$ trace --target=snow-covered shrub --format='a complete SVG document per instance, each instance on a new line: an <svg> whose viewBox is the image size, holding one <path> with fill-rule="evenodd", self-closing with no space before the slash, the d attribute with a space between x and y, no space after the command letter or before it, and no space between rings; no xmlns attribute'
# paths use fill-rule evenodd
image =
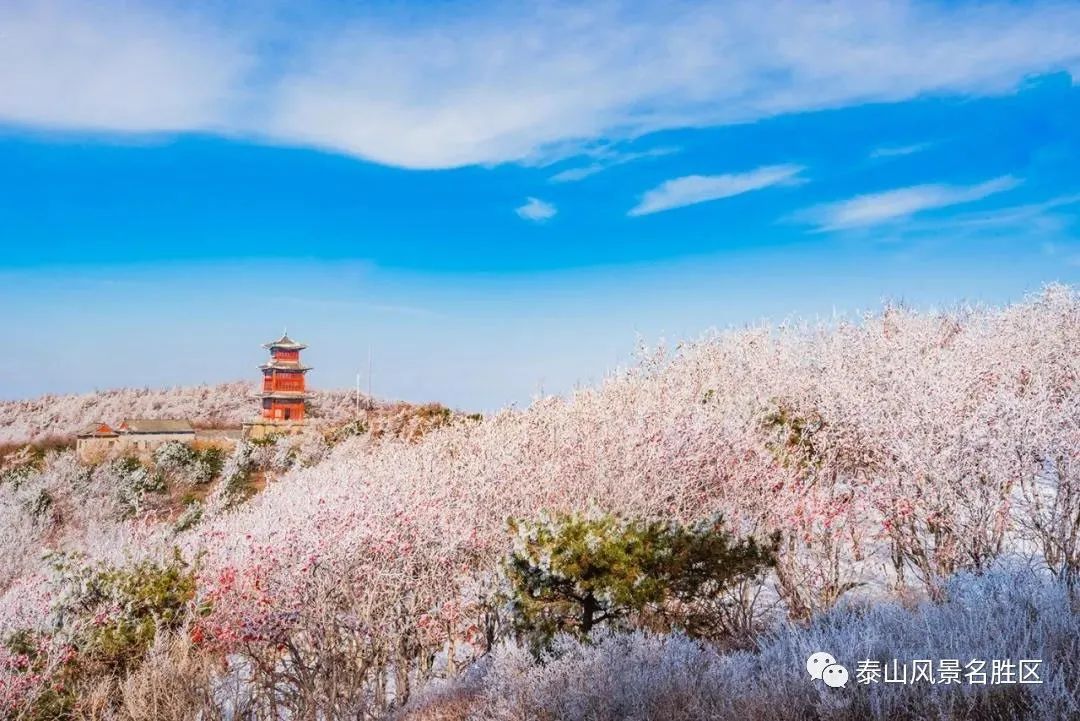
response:
<svg viewBox="0 0 1080 721"><path fill-rule="evenodd" d="M74 500L86 494L97 495L90 479L93 471L76 463L72 452L50 454L41 460L14 466L0 485L0 589L6 589L10 583L34 566L41 556L44 540L61 530L62 524L104 512L113 507L112 502L86 507Z"/></svg>
<svg viewBox="0 0 1080 721"><path fill-rule="evenodd" d="M188 503L176 521L173 528L175 533L181 533L195 527L202 519L204 512L204 507L202 503L194 499Z"/></svg>
<svg viewBox="0 0 1080 721"><path fill-rule="evenodd" d="M116 491L118 502L126 515L136 516L144 509L144 501L147 494L162 491L166 487L164 477L154 469L144 466L137 457L123 456L112 460L106 467L105 478Z"/></svg>
<svg viewBox="0 0 1080 721"><path fill-rule="evenodd" d="M226 457L226 452L223 448L213 445L197 450L191 474L192 483L199 484L209 483L220 475L224 468Z"/></svg>
<svg viewBox="0 0 1080 721"><path fill-rule="evenodd" d="M100 706L113 712L119 701L114 680L141 666L145 655L155 644L155 639L178 631L190 615L195 586L194 571L176 554L166 563L146 561L120 567L92 563L79 554L57 554L52 557L58 590L50 605L55 621L51 629L8 629L1 639L9 655L0 653L0 703L9 684L23 689L17 698L11 698L12 718L42 720L84 718L77 711L84 707L87 695L105 690Z"/></svg>
<svg viewBox="0 0 1080 721"><path fill-rule="evenodd" d="M910 609L886 601L865 606L844 605L814 619L809 627L788 623L761 639L759 651L725 653L682 636L602 631L586 644L565 635L548 655L538 662L527 649L508 641L461 681L433 686L404 718L424 719L423 709L467 697L468 712L454 718L493 721L544 718L565 721L742 721L789 721L817 719L836 721L920 721L924 719L1024 721L1056 721L1080 715L1080 599L1066 583L1029 568L997 567L982 575L960 574L947 582L943 603L926 602ZM970 659L986 660L987 684L933 684L924 681L907 683L860 682L856 670L867 661L881 662L883 667L894 659L910 668L913 660L958 660L963 674ZM848 687L833 689L811 679L805 668L805 660L817 651L827 651L850 670ZM1039 660L1039 683L990 683L992 660Z"/></svg>
<svg viewBox="0 0 1080 721"><path fill-rule="evenodd" d="M184 442L172 441L159 446L154 453L154 465L156 470L172 483L189 486L208 483L216 478L223 470L226 455L224 450L216 444L196 447Z"/></svg>
<svg viewBox="0 0 1080 721"><path fill-rule="evenodd" d="M25 504L28 513L33 517L35 521L42 521L49 515L55 504L55 500L48 489L43 488L38 491L36 495Z"/></svg>
<svg viewBox="0 0 1080 721"><path fill-rule="evenodd" d="M253 492L251 485L252 476L258 469L260 460L266 455L266 449L271 448L274 443L262 444L250 442L245 440L237 444L232 453L225 461L220 473L220 481L207 501L207 507L216 512L227 510L249 498Z"/></svg>
<svg viewBox="0 0 1080 721"><path fill-rule="evenodd" d="M21 451L4 458L0 464L0 486L9 485L15 490L28 479L40 471L43 465L43 459L32 453L32 449L27 446Z"/></svg>
<svg viewBox="0 0 1080 721"><path fill-rule="evenodd" d="M324 434L316 430L310 429L298 436L295 446L295 453L292 457L293 463L303 467L311 467L322 461L328 453L330 446ZM282 465L282 470L287 469Z"/></svg>
<svg viewBox="0 0 1080 721"><path fill-rule="evenodd" d="M190 444L178 441L170 441L159 446L153 453L153 459L156 466L160 471L170 475L179 474L195 463L196 453Z"/></svg>

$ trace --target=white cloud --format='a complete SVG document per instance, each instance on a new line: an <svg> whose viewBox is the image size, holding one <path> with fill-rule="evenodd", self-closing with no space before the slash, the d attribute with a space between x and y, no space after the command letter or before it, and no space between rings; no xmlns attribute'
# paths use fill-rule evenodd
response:
<svg viewBox="0 0 1080 721"><path fill-rule="evenodd" d="M686 176L668 180L643 194L638 205L629 211L629 216L640 216L689 205L730 197L776 185L789 185L801 182L798 176L803 167L795 165L777 165L763 167L744 173L705 176L701 175Z"/></svg>
<svg viewBox="0 0 1080 721"><path fill-rule="evenodd" d="M553 175L549 180L556 183L575 182L585 179L610 168L622 165L639 160L663 156L678 152L677 148L660 147L645 151L635 152L624 152L606 151L600 154L589 153L597 159L588 165L569 168Z"/></svg>
<svg viewBox="0 0 1080 721"><path fill-rule="evenodd" d="M1080 204L1080 194L1064 194L1040 202L1004 207L989 211L963 213L944 219L939 219L926 224L931 228L946 229L969 228L1001 228L1030 230L1062 230L1074 220L1074 214L1066 210Z"/></svg>
<svg viewBox="0 0 1080 721"><path fill-rule="evenodd" d="M1011 176L1002 176L975 185L959 186L932 184L913 186L857 196L844 201L817 206L797 215L798 219L818 225L820 230L838 230L877 225L909 217L922 211L973 202L1016 187L1021 181Z"/></svg>
<svg viewBox="0 0 1080 721"><path fill-rule="evenodd" d="M523 219L535 222L543 222L553 217L557 214L557 210L555 206L549 203L534 197L528 197L525 204L515 209L516 214Z"/></svg>
<svg viewBox="0 0 1080 721"><path fill-rule="evenodd" d="M839 0L824 11L815 4L771 0L673 3L613 2L598 4L468 4L418 12L401 4L303 6L303 21L286 21L269 11L230 14L225 5L106 4L56 0L0 3L0 121L46 127L124 131L205 130L322 148L404 168L440 168L566 157L601 140L627 139L661 129L743 122L786 113L907 99L928 94L983 94L1009 92L1031 74L1080 68L1080 6L1073 4L974 3L959 5Z"/></svg>
<svg viewBox="0 0 1080 721"><path fill-rule="evenodd" d="M243 47L204 20L193 16L165 15L148 7L129 6L110 12L104 4L47 2L0 3L0 121L53 128L124 132L143 132L223 129L237 124L234 103L254 59Z"/></svg>
<svg viewBox="0 0 1080 721"><path fill-rule="evenodd" d="M902 156L909 155L921 152L931 147L934 144L930 142L923 142L914 144L904 145L883 146L873 150L869 155L870 158L881 158Z"/></svg>
<svg viewBox="0 0 1080 721"><path fill-rule="evenodd" d="M597 162L585 166L573 167L559 172L552 176L549 180L556 183L575 182L582 180L597 174L612 166Z"/></svg>

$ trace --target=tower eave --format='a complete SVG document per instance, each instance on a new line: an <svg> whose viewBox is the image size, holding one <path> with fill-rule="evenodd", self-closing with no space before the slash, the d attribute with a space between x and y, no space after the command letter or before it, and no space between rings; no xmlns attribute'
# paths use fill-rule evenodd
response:
<svg viewBox="0 0 1080 721"><path fill-rule="evenodd" d="M297 350L297 351L306 349L308 346L304 344L282 344L274 342L276 343L267 343L262 345L263 348L270 349Z"/></svg>
<svg viewBox="0 0 1080 721"><path fill-rule="evenodd" d="M260 370L271 370L288 371L305 373L313 368L312 366L308 366L296 364L295 365L275 363L271 362L257 366Z"/></svg>
<svg viewBox="0 0 1080 721"><path fill-rule="evenodd" d="M265 399L271 399L292 400L309 398L313 397L313 393L306 391L263 391L255 394L255 397Z"/></svg>

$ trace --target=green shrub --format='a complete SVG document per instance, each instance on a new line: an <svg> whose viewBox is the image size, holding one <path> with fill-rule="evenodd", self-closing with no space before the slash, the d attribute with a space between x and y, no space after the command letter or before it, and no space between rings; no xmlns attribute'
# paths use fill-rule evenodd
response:
<svg viewBox="0 0 1080 721"><path fill-rule="evenodd" d="M341 427L336 431L335 436L338 440L350 436L359 436L367 434L369 430L368 424L363 419L357 419Z"/></svg>
<svg viewBox="0 0 1080 721"><path fill-rule="evenodd" d="M195 591L194 574L178 554L166 564L145 562L130 568L111 569L100 572L96 579L100 592L121 611L90 633L85 649L95 660L119 671L125 671L140 660L152 643L158 629L173 630L181 624Z"/></svg>
<svg viewBox="0 0 1080 721"><path fill-rule="evenodd" d="M74 666L70 659L54 667L46 650L50 645L48 636L39 631L24 628L11 631L3 639L3 645L12 656L23 658L26 663L19 668L19 673L34 677L45 677L47 681L35 690L31 696L22 699L16 716L12 716L22 721L59 721L73 718L78 699L78 689L71 683ZM9 707L12 712L16 707Z"/></svg>
<svg viewBox="0 0 1080 721"><path fill-rule="evenodd" d="M247 441L250 445L262 448L274 445L283 434L279 433L267 433L266 435L250 438Z"/></svg>
<svg viewBox="0 0 1080 721"><path fill-rule="evenodd" d="M221 474L225 463L225 455L223 450L215 445L195 452L195 470L194 479L196 483L208 483Z"/></svg>
<svg viewBox="0 0 1080 721"><path fill-rule="evenodd" d="M175 550L171 558L161 563L146 561L124 567L86 564L82 556L59 554L52 556L53 568L59 573L61 587L53 606L58 624L48 632L25 629L14 630L2 639L7 651L22 659L17 673L42 679L40 685L20 705L17 718L27 721L64 721L87 718L82 707L88 693L102 689L103 682L122 679L136 669L144 660L158 633L178 632L191 610L195 591L195 572ZM115 685L106 704L119 704Z"/></svg>
<svg viewBox="0 0 1080 721"><path fill-rule="evenodd" d="M154 456L157 470L170 477L187 483L198 484L210 482L220 474L224 466L225 460L224 452L220 447L212 446L201 449L194 448L190 444L174 441L160 446Z"/></svg>
<svg viewBox="0 0 1080 721"><path fill-rule="evenodd" d="M126 567L99 566L87 568L78 558L58 557L54 565L61 573L62 580L67 589L59 616L73 621L68 626L77 630L75 644L83 660L113 672L124 673L141 660L159 630L174 630L182 624L195 593L195 572L176 550L166 562L145 561Z"/></svg>
<svg viewBox="0 0 1080 721"><path fill-rule="evenodd" d="M512 605L518 629L536 640L544 641L559 631L568 631L584 637L599 622L615 622L646 625L653 621L692 632L691 614L679 612L680 607L714 599L735 582L757 575L773 563L775 539L764 545L751 538L735 541L719 519L687 527L669 522L620 519L610 515L593 518L566 515L534 523L511 521L510 526L516 537L514 550L504 566L512 588Z"/></svg>

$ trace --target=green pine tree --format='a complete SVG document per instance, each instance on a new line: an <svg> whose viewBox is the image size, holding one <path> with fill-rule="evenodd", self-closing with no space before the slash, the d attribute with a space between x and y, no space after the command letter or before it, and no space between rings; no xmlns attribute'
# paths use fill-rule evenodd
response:
<svg viewBox="0 0 1080 721"><path fill-rule="evenodd" d="M760 573L774 562L775 538L764 544L752 538L734 540L719 518L689 526L663 521L627 520L608 515L593 518L565 515L532 523L511 520L510 527L515 536L515 547L504 568L510 582L515 621L519 630L542 641L561 630L585 636L600 622L641 622L647 617L671 617L671 609L713 599L734 583ZM692 633L688 616L680 619L677 612L670 625Z"/></svg>

